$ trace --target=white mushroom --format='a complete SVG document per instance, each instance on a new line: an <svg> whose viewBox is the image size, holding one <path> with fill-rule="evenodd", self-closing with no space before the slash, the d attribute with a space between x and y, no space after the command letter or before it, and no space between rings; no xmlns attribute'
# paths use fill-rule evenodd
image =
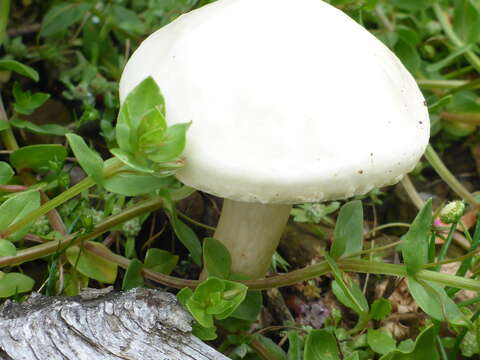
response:
<svg viewBox="0 0 480 360"><path fill-rule="evenodd" d="M406 172L411 171L425 150L429 136L429 118L424 99L413 78L392 52L367 31L339 10L319 0L220 0L180 17L147 38L129 60L121 79L120 94L122 100L139 82L151 75L158 83L165 97L168 123L193 122L187 136L186 165L177 175L181 181L202 191L226 198L215 236L227 246L233 256L233 271L244 273L254 278L264 276L290 213L291 204L339 199L366 193L374 188L398 182Z"/></svg>

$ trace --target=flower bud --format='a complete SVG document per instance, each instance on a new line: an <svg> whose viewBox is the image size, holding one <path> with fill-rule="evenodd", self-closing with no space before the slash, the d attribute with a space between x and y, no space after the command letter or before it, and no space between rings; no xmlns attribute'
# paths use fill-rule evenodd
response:
<svg viewBox="0 0 480 360"><path fill-rule="evenodd" d="M465 205L462 201L456 200L458 201L453 201L444 206L440 213L440 219L443 223L448 224L450 224L455 223L459 221L463 215L465 210Z"/></svg>

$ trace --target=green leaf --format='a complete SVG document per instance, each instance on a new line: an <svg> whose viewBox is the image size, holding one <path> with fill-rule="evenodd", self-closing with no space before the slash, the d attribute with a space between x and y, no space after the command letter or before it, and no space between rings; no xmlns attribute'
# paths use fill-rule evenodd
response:
<svg viewBox="0 0 480 360"><path fill-rule="evenodd" d="M12 178L14 174L14 172L10 165L8 163L1 161L0 162L0 185L4 185L8 183Z"/></svg>
<svg viewBox="0 0 480 360"><path fill-rule="evenodd" d="M34 145L23 147L13 152L10 156L10 163L19 171L25 169L32 169L37 172L45 168L50 168L52 162L58 162L62 163L66 160L67 153L66 149L61 145L47 144L43 144L39 145Z"/></svg>
<svg viewBox="0 0 480 360"><path fill-rule="evenodd" d="M66 135L68 141L72 151L85 172L94 179L97 183L102 184L103 182L103 161L99 154L95 151L89 148L83 139L83 138L75 134L71 133Z"/></svg>
<svg viewBox="0 0 480 360"><path fill-rule="evenodd" d="M21 273L12 272L3 275L3 277L0 272L0 298L7 298L13 296L17 294L31 291L35 283L33 279Z"/></svg>
<svg viewBox="0 0 480 360"><path fill-rule="evenodd" d="M392 310L392 306L390 301L384 298L379 298L374 301L372 305L370 315L372 319L379 321L384 319L390 314Z"/></svg>
<svg viewBox="0 0 480 360"><path fill-rule="evenodd" d="M202 326L195 322L192 326L192 331L193 335L204 341L211 341L217 339L216 326L213 326L209 328L207 328Z"/></svg>
<svg viewBox="0 0 480 360"><path fill-rule="evenodd" d="M43 18L39 35L42 37L50 37L68 29L72 25L80 21L86 13L95 4L86 2L82 3L66 2L53 7L47 12Z"/></svg>
<svg viewBox="0 0 480 360"><path fill-rule="evenodd" d="M81 249L77 246L71 246L66 251L66 256L71 265L77 269L77 271L86 276L93 279L104 283L111 284L115 282L117 275L117 264L107 260L99 256ZM106 246L100 243L92 242L88 242L89 245L97 248L104 252L112 252Z"/></svg>
<svg viewBox="0 0 480 360"><path fill-rule="evenodd" d="M368 344L373 351L380 354L386 354L391 352L396 349L396 343L394 339L384 331L378 330L368 329L368 333L367 338Z"/></svg>
<svg viewBox="0 0 480 360"><path fill-rule="evenodd" d="M227 248L219 241L213 238L205 238L203 242L203 256L204 264L209 275L224 279L228 279L230 277L231 267L231 257L229 252Z"/></svg>
<svg viewBox="0 0 480 360"><path fill-rule="evenodd" d="M425 69L429 72L435 72L439 71L450 64L451 63L458 57L462 55L466 52L470 50L472 48L472 44L470 44L459 48L454 51L450 52L449 55L434 63L433 63L426 65Z"/></svg>
<svg viewBox="0 0 480 360"><path fill-rule="evenodd" d="M45 124L39 125L23 119L17 118L12 118L10 121L11 125L21 129L26 129L38 134L54 135L59 136L63 136L67 134L70 130L63 126L56 124Z"/></svg>
<svg viewBox="0 0 480 360"><path fill-rule="evenodd" d="M173 176L165 177L159 177L155 175L140 173L127 166L125 166L117 171L114 175L104 179L104 183L102 184L108 191L125 196L136 196L144 194L148 194L158 190L165 189L177 182ZM104 166L108 167L116 162L116 158L111 158L106 160Z"/></svg>
<svg viewBox="0 0 480 360"><path fill-rule="evenodd" d="M5 230L10 225L18 221L31 213L32 211L37 209L40 205L40 194L36 191L29 191L23 192L8 199L0 207L0 231ZM32 224L30 223L13 234L9 236L9 240L15 241L19 240L25 236Z"/></svg>
<svg viewBox="0 0 480 360"><path fill-rule="evenodd" d="M219 320L227 318L242 302L245 298L247 291L247 287L242 284L213 277L209 277L196 288L194 293L186 301L186 306L196 320L203 326L209 328L213 326L213 321L214 317ZM180 295L185 299L188 292Z"/></svg>
<svg viewBox="0 0 480 360"><path fill-rule="evenodd" d="M137 131L139 139L138 141L140 148L144 151L149 150L147 149L155 150L156 147L160 145L164 137L167 124L165 119L165 115L161 107L156 107L146 115L142 119L139 126Z"/></svg>
<svg viewBox="0 0 480 360"><path fill-rule="evenodd" d="M138 141L142 134L138 134L138 130L144 118L147 117L149 124L152 120L152 112L163 115L165 107L164 99L157 84L151 76L144 80L131 91L126 98L121 107L117 121L116 130L117 143L121 149L128 153L135 153L139 150ZM158 123L162 122L163 116L159 116L155 118Z"/></svg>
<svg viewBox="0 0 480 360"><path fill-rule="evenodd" d="M110 9L110 14L112 17L114 22L118 27L122 29L128 33L132 36L139 35L144 35L147 30L146 25L139 17L136 12L130 10L122 6L117 5L113 5Z"/></svg>
<svg viewBox="0 0 480 360"><path fill-rule="evenodd" d="M120 172L108 178L104 179L103 185L107 191L126 196L137 196L151 193L158 190L167 188L175 182L175 178L171 177L160 178L152 175L142 174L136 173L131 170L124 172Z"/></svg>
<svg viewBox="0 0 480 360"><path fill-rule="evenodd" d="M329 332L325 330L311 330L306 339L304 354L304 360L340 360L340 357L335 337Z"/></svg>
<svg viewBox="0 0 480 360"><path fill-rule="evenodd" d="M430 326L422 331L417 338L415 343L415 347L410 351L406 351L396 350L392 352L381 357L380 360L421 360L425 359L432 360L438 360L439 358L435 343L435 335L436 335L434 327Z"/></svg>
<svg viewBox="0 0 480 360"><path fill-rule="evenodd" d="M415 46L408 42L403 39L399 39L395 46L393 50L398 57L405 66L412 74L416 74L420 67L421 63L421 59L419 54Z"/></svg>
<svg viewBox="0 0 480 360"><path fill-rule="evenodd" d="M391 0L392 4L400 9L410 11L417 11L424 10L430 6L434 0Z"/></svg>
<svg viewBox="0 0 480 360"><path fill-rule="evenodd" d="M332 258L326 254L325 258L332 270L335 280L332 284L332 290L339 301L359 314L367 314L369 309L368 303L360 288L356 282L351 280L348 276L344 276L344 274Z"/></svg>
<svg viewBox="0 0 480 360"><path fill-rule="evenodd" d="M183 222L177 218L171 223L173 225L174 231L178 238L182 243L189 251L194 261L197 265L201 265L201 256L202 250L200 242L197 236L194 231Z"/></svg>
<svg viewBox="0 0 480 360"><path fill-rule="evenodd" d="M164 200L164 208L166 212L176 235L183 245L188 249L193 260L197 265L201 265L202 261L202 249L200 241L194 231L190 228L178 218L174 204L170 197L168 193L164 192L162 193Z"/></svg>
<svg viewBox="0 0 480 360"><path fill-rule="evenodd" d="M368 312L368 303L359 286L356 282L350 279L348 285L342 281L335 280L332 284L332 290L337 299L344 305L359 314Z"/></svg>
<svg viewBox="0 0 480 360"><path fill-rule="evenodd" d="M147 268L157 272L169 275L177 265L179 258L177 255L174 255L167 251L162 249L150 248L147 252L145 258L144 264L145 268Z"/></svg>
<svg viewBox="0 0 480 360"><path fill-rule="evenodd" d="M114 149L110 149L110 152L126 165L135 170L143 173L147 173L151 174L155 171L147 166L149 165L143 164L138 160L131 154L119 148L112 148Z"/></svg>
<svg viewBox="0 0 480 360"><path fill-rule="evenodd" d="M408 232L402 236L402 253L407 270L407 273L412 276L422 269L423 265L428 261L428 241L430 237L431 227L433 219L432 214L432 202L429 198L414 220Z"/></svg>
<svg viewBox="0 0 480 360"><path fill-rule="evenodd" d="M242 302L230 316L230 317L247 321L254 322L256 321L262 307L263 301L262 293L259 291L248 291L244 301Z"/></svg>
<svg viewBox="0 0 480 360"><path fill-rule="evenodd" d="M38 72L29 66L26 65L14 60L0 60L0 70L8 70L12 71L29 78L37 82L39 80L39 76Z"/></svg>
<svg viewBox="0 0 480 360"><path fill-rule="evenodd" d="M408 287L411 294L422 310L433 318L440 321L446 321L455 325L465 326L467 324L464 316L461 312L458 307L446 293L443 287L435 283L423 281L419 282L412 277L408 277Z"/></svg>
<svg viewBox="0 0 480 360"><path fill-rule="evenodd" d="M480 113L480 105L477 101L477 95L474 91L465 90L464 91L460 91L453 94L453 98L447 107L448 111L453 112L463 112Z"/></svg>
<svg viewBox="0 0 480 360"><path fill-rule="evenodd" d="M185 307L186 307L187 300L193 295L193 291L189 288L183 288L178 292L176 296L179 302Z"/></svg>
<svg viewBox="0 0 480 360"><path fill-rule="evenodd" d="M25 115L29 115L33 113L36 109L42 105L50 98L50 94L44 93L32 93L29 91L23 91L19 83L16 81L12 89L15 101L13 106L16 113Z"/></svg>
<svg viewBox="0 0 480 360"><path fill-rule="evenodd" d="M358 351L356 351L343 358L346 360L360 360L360 356Z"/></svg>
<svg viewBox="0 0 480 360"><path fill-rule="evenodd" d="M340 208L334 232L334 241L330 252L330 256L335 259L353 252L361 251L363 243L363 210L361 200L356 200L347 203Z"/></svg>
<svg viewBox="0 0 480 360"><path fill-rule="evenodd" d="M181 124L176 124L167 128L165 135L160 145L159 145L154 153L149 153L148 156L149 159L155 162L165 162L172 161L176 159L183 153L186 143L186 132L191 124L192 123L179 123Z"/></svg>
<svg viewBox="0 0 480 360"><path fill-rule="evenodd" d="M480 28L480 12L478 6L478 2L475 3L471 0L457 0L455 3L455 7L453 17L453 26L454 30L461 40L467 44L474 44L480 40L480 36L478 31Z"/></svg>
<svg viewBox="0 0 480 360"><path fill-rule="evenodd" d="M142 262L137 259L132 259L129 264L124 276L122 284L122 290L125 291L138 287L143 287L144 283L144 279L142 274L142 270L143 266Z"/></svg>
<svg viewBox="0 0 480 360"><path fill-rule="evenodd" d="M0 239L0 257L9 256L15 256L17 251L16 247L15 246L13 243L9 241L4 239Z"/></svg>
<svg viewBox="0 0 480 360"><path fill-rule="evenodd" d="M2 131L10 128L10 126L9 121L2 119L0 119L0 131Z"/></svg>
<svg viewBox="0 0 480 360"><path fill-rule="evenodd" d="M302 360L302 341L298 331L294 330L289 330L291 331L287 331L287 335L289 343L287 358L289 360Z"/></svg>
<svg viewBox="0 0 480 360"><path fill-rule="evenodd" d="M287 360L287 357L285 353L281 347L277 345L274 341L260 334L255 334L257 335L254 335L255 340L261 344L262 348L268 352L268 359L283 360Z"/></svg>

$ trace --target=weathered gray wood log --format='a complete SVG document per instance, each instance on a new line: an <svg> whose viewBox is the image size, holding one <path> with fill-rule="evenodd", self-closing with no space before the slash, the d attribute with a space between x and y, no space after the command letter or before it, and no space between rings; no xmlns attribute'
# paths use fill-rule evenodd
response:
<svg viewBox="0 0 480 360"><path fill-rule="evenodd" d="M173 294L154 290L141 288L121 293L90 290L75 298L61 297L48 297L34 293L27 302L20 304L8 301L0 308L0 360L116 360L120 359L141 360L228 360L228 358L205 344L191 334L192 317L178 304Z"/></svg>

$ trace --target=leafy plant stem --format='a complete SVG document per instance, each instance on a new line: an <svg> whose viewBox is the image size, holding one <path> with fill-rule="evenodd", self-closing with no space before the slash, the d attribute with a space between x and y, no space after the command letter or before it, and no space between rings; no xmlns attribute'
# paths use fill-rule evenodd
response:
<svg viewBox="0 0 480 360"><path fill-rule="evenodd" d="M19 147L17 142L14 136L12 129L10 127L0 132L2 133L1 134L2 140L6 148L11 151L17 150ZM0 97L0 120L3 121L8 121L8 119L5 108L3 102L1 95ZM0 45L1 43L1 36L0 38ZM1 1L6 1L4 0L0 0ZM2 10L0 7L0 11ZM0 27L0 31L1 33L1 29ZM1 23L1 18L0 21Z"/></svg>
<svg viewBox="0 0 480 360"><path fill-rule="evenodd" d="M468 306L474 304L478 302L480 302L480 296L478 296L458 303L459 308L460 307L463 307Z"/></svg>
<svg viewBox="0 0 480 360"><path fill-rule="evenodd" d="M401 183L410 199L415 206L419 209L423 208L424 202L422 198L421 198L408 175L405 175L401 182Z"/></svg>
<svg viewBox="0 0 480 360"><path fill-rule="evenodd" d="M441 7L438 3L433 3L432 7L436 16L446 35L451 42L458 48L465 46L463 42L457 35L453 29L449 20L447 16ZM480 72L480 59L473 51L469 50L465 52L465 57L476 70Z"/></svg>
<svg viewBox="0 0 480 360"><path fill-rule="evenodd" d="M348 333L351 334L355 334L365 329L367 326L370 319L369 313L360 313L359 316L357 323L354 328L349 330Z"/></svg>
<svg viewBox="0 0 480 360"><path fill-rule="evenodd" d="M469 82L465 80L443 80L421 79L417 79L417 84L423 89L429 90L440 89L452 89L463 86L468 84Z"/></svg>
<svg viewBox="0 0 480 360"><path fill-rule="evenodd" d="M11 1L9 0L0 0L0 47L2 44L6 37L7 25L9 17Z"/></svg>
<svg viewBox="0 0 480 360"><path fill-rule="evenodd" d="M426 150L424 155L429 162L438 174L450 187L454 192L471 205L475 207L479 207L480 205L474 197L456 178L448 169L430 144L429 143Z"/></svg>
<svg viewBox="0 0 480 360"><path fill-rule="evenodd" d="M455 230L456 232L456 227L458 222L456 222L451 225L447 238L441 248L438 257L437 256L437 261L439 262L443 261L452 242L453 237ZM434 269L439 270L440 266L438 266Z"/></svg>
<svg viewBox="0 0 480 360"><path fill-rule="evenodd" d="M440 337L438 334L436 337L436 340L440 355L441 359L442 360L447 360L449 359L447 354Z"/></svg>
<svg viewBox="0 0 480 360"><path fill-rule="evenodd" d="M411 225L409 223L397 222L391 222L393 223L389 223L378 226L370 230L366 235L367 236L369 236L381 230L383 230L387 228L396 227L404 227L409 228Z"/></svg>
<svg viewBox="0 0 480 360"><path fill-rule="evenodd" d="M278 360L278 357L277 357L270 353L266 347L259 341L254 338L253 337L249 345L260 355L262 359L267 360Z"/></svg>
<svg viewBox="0 0 480 360"><path fill-rule="evenodd" d="M44 215L53 209L60 205L96 184L94 180L89 176L80 182L44 204L39 208L35 210L17 222L12 224L1 232L0 236L6 237L20 229L26 225L34 221L39 217ZM124 164L119 161L104 169L104 177L108 177L114 174Z"/></svg>
<svg viewBox="0 0 480 360"><path fill-rule="evenodd" d="M182 218L186 220L192 224L203 228L208 230L215 231L216 229L216 228L202 223L195 220L183 213L177 210L178 215Z"/></svg>
<svg viewBox="0 0 480 360"><path fill-rule="evenodd" d="M128 220L163 207L163 199L160 197L153 197L153 198L143 201L119 213L109 217L100 223L89 233L81 235L75 238L71 236L66 237L58 241L51 241L22 250L18 251L15 256L0 257L0 267L9 266L19 264L46 256L50 255L67 247L76 244L96 238L110 229Z"/></svg>
<svg viewBox="0 0 480 360"><path fill-rule="evenodd" d="M466 275L468 270L470 269L474 254L475 255L479 253L478 247L480 243L480 213L477 213L476 218L476 225L473 237L471 240L469 237L470 245L469 253L464 256L460 258L457 258L457 261L462 261L461 265L457 271L456 275L462 277ZM446 289L447 294L451 297L457 293L460 289L451 288ZM460 221L466 236L470 237L468 230L465 225L463 221Z"/></svg>
<svg viewBox="0 0 480 360"><path fill-rule="evenodd" d="M180 289L185 287L194 288L200 284L200 281L196 280L189 280L185 279L162 274L145 268L142 269L142 274L147 278L167 286ZM87 243L84 246L85 251L92 253L98 256L115 263L121 267L127 269L129 265L131 260L119 255L112 252L107 252L103 250L93 246ZM162 203L163 206L163 200Z"/></svg>
<svg viewBox="0 0 480 360"><path fill-rule="evenodd" d="M440 114L443 119L454 122L469 124L476 125L480 125L480 115L476 113L455 113L443 112Z"/></svg>
<svg viewBox="0 0 480 360"><path fill-rule="evenodd" d="M284 274L257 280L250 280L241 282L249 287L250 290L262 290L277 287L289 286L299 282L314 278L329 273L329 266L325 261L317 264L308 266L304 268ZM372 262L363 260L345 259L339 259L338 266L345 271L365 273L380 274L403 277L407 276L406 267L403 265L390 264L379 262ZM420 270L417 274L417 278L422 280L435 282L446 286L450 286L478 291L480 290L480 281L427 270Z"/></svg>
<svg viewBox="0 0 480 360"><path fill-rule="evenodd" d="M18 144L14 135L13 131L10 127L2 131L2 139L5 146L8 150L13 152L19 148ZM65 227L62 220L60 216L53 208L52 211L48 211L47 215L52 226L52 228L58 231L63 234L65 233ZM21 171L19 174L24 184L30 186L34 185L36 182L35 178L27 171ZM1 96L0 97L0 119L8 122L8 118L5 110ZM42 201L48 202L49 198L45 193L39 189L42 197Z"/></svg>
<svg viewBox="0 0 480 360"><path fill-rule="evenodd" d="M352 253L349 254L342 257L344 259L353 258L361 255L370 254L377 252L379 252L390 249L397 246L401 244L401 241L397 241L390 244L382 246L376 247Z"/></svg>

